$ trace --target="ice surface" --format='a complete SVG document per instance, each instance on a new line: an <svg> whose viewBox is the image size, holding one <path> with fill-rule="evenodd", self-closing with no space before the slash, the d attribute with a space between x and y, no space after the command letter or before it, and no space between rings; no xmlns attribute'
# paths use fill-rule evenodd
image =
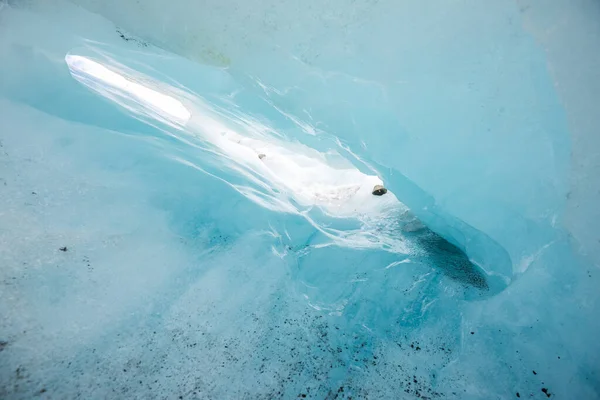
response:
<svg viewBox="0 0 600 400"><path fill-rule="evenodd" d="M0 398L446 398L469 399L510 398L599 398L598 241L597 181L598 55L597 3L581 0L571 4L500 1L491 5L473 1L428 5L415 1L251 2L117 1L76 0L82 7L54 0L0 2ZM371 196L372 186L383 183L391 191L383 197ZM566 59L566 51L576 41L578 61Z"/></svg>

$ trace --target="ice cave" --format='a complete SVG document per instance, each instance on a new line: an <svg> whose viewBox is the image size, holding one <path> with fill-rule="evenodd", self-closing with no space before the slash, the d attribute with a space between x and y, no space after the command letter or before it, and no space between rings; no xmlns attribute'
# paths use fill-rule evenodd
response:
<svg viewBox="0 0 600 400"><path fill-rule="evenodd" d="M556 399L577 400L600 399L600 1L593 0L0 0L0 399Z"/></svg>

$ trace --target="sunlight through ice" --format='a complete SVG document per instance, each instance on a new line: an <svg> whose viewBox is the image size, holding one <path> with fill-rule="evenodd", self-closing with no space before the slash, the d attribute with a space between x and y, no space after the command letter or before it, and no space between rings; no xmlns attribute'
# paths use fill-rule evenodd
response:
<svg viewBox="0 0 600 400"><path fill-rule="evenodd" d="M85 57L74 55L68 55L64 58L73 76L79 81L97 91L104 92L103 94L113 99L132 111L140 112L133 107L123 104L113 97L116 95L122 97L134 102L143 107L147 110L158 114L169 121L181 124L185 124L191 118L191 113L179 100L137 83L111 70L100 64Z"/></svg>
<svg viewBox="0 0 600 400"><path fill-rule="evenodd" d="M379 177L363 173L337 152L321 153L307 146L268 136L252 137L237 129L231 129L228 124L240 117L217 112L213 107L197 96L188 99L192 111L175 98L153 88L161 88L169 92L170 86L125 72L121 74L114 71L118 66L111 69L86 57L68 54L65 59L74 78L94 91L136 114L146 116L182 129L185 125L185 133L210 145L223 163L258 185L260 193L249 187L235 186L240 193L267 208L283 211L295 210L288 196L301 206L317 206L329 215L339 217L355 217L361 214L377 215L390 207L402 206L391 192L382 198L371 195L374 186L384 184Z"/></svg>

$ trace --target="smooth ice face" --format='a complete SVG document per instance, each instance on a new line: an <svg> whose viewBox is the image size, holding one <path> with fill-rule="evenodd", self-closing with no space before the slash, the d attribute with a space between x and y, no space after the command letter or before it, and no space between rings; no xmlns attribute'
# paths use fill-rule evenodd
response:
<svg viewBox="0 0 600 400"><path fill-rule="evenodd" d="M539 16L557 9L560 5L545 5L543 10L527 2L500 1L491 6L477 1L431 5L416 1L391 1L277 2L206 2L200 6L188 0L177 0L166 5L160 0L145 2L142 8L132 1L77 0L79 4L104 15L126 29L189 58L230 68L241 75L250 74L264 92L264 96L288 117L300 136L320 132L337 136L356 154L376 165L394 192L412 191L391 174L402 174L435 198L441 213L457 217L494 238L507 250L518 265L549 239L535 229L543 225L542 232L562 217L567 199L571 143L565 116L544 49L536 43ZM433 219L418 200L408 205L424 219ZM530 244L519 239L524 236L536 236ZM582 15L588 12L584 3L577 10ZM585 31L598 33L595 26L586 26ZM451 227L440 228L449 234Z"/></svg>
<svg viewBox="0 0 600 400"><path fill-rule="evenodd" d="M456 398L599 398L598 250L593 172L598 168L594 131L600 124L590 105L598 98L593 68L579 67L578 80L570 76L564 50L573 42L592 48L598 44L597 6L583 2L573 5L498 2L492 6L473 1L425 6L421 2L365 1L242 3L149 2L76 0L84 9L62 1L0 2L0 361L0 397L5 398ZM373 186L382 184L390 190L383 196L372 196ZM581 54L580 59L600 67L596 54ZM546 26L563 32L559 41Z"/></svg>

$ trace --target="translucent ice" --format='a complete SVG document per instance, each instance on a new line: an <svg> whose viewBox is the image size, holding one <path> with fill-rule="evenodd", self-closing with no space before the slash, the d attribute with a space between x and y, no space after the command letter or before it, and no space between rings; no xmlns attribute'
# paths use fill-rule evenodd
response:
<svg viewBox="0 0 600 400"><path fill-rule="evenodd" d="M186 0L154 1L0 1L0 398L408 398L600 398L599 343L598 155L600 43L597 2L469 1L432 4L415 1L194 2ZM383 197L371 195L374 185L390 189Z"/></svg>

